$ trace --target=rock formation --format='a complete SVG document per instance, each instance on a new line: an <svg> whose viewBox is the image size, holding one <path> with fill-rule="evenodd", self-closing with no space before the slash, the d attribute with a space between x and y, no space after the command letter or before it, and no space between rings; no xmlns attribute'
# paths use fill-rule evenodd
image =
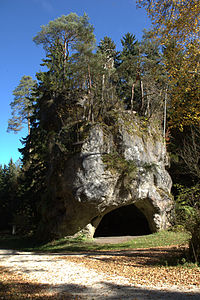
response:
<svg viewBox="0 0 200 300"><path fill-rule="evenodd" d="M54 152L60 152L57 159L52 160L48 181L49 192L45 200L45 214L41 212L43 225L48 233L54 236L61 236L72 235L82 230L86 230L88 235L93 236L96 229L103 216L114 209L134 203L136 207L140 209L146 217L150 228L152 232L167 228L170 224L170 215L173 207L173 203L170 192L172 182L170 177L165 168L168 162L167 161L166 149L161 132L158 127L130 114L129 112L124 112L120 117L109 126L104 124L96 124L92 125L85 139L82 143L80 150L70 155L66 155L54 146Z"/></svg>

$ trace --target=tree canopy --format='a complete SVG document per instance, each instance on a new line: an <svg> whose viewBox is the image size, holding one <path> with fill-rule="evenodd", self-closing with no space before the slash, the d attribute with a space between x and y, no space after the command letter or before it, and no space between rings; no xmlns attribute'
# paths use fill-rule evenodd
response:
<svg viewBox="0 0 200 300"><path fill-rule="evenodd" d="M196 51L198 49L194 49L199 45L199 26L200 18L199 20L200 12L199 0L148 0L137 0L138 4L142 5L146 8L148 15L149 15L156 30L155 34L159 36L164 44L173 37L176 39L177 43L181 45L182 47L186 47L192 51Z"/></svg>
<svg viewBox="0 0 200 300"><path fill-rule="evenodd" d="M191 1L187 0L137 0L138 4L145 7L154 27L154 36L159 39L165 49L165 64L168 75L171 92L170 114L172 127L179 127L182 131L184 126L200 123L199 85L200 81L199 79L200 53L199 54L200 42L199 28L200 22L200 6L198 0Z"/></svg>
<svg viewBox="0 0 200 300"><path fill-rule="evenodd" d="M64 75L66 71L66 66L70 53L76 49L77 43L90 43L94 42L93 27L89 22L88 18L89 17L85 14L79 17L76 13L71 13L67 16L63 15L53 21L51 21L46 25L41 26L41 31L32 39L37 45L42 44L48 54L51 49L57 45L57 51L59 51L63 59L62 63Z"/></svg>
<svg viewBox="0 0 200 300"><path fill-rule="evenodd" d="M31 78L33 77L29 76L25 76L25 74L21 79L19 85L13 90L14 100L10 103L12 116L13 117L8 120L8 131L13 131L16 133L22 129L23 128L23 124L27 124L28 128L28 133L30 133L30 118L33 112L33 106L34 102L33 91L35 84L36 86L36 81Z"/></svg>
<svg viewBox="0 0 200 300"><path fill-rule="evenodd" d="M168 104L168 125L171 131L171 138L168 148L174 156L178 157L177 162L172 162L171 172L174 181L183 180L187 173L187 184L192 181L196 183L200 176L199 161L200 154L199 139L200 110L199 91L199 35L197 30L198 24L199 6L196 0L192 1L180 0L138 0L139 4L145 6L152 20L154 27L152 31L145 31L140 42L133 33L129 32L120 38L122 49L118 51L115 42L109 37L105 35L96 46L93 26L89 22L88 15L79 16L74 13L56 19L43 26L32 40L38 45L42 45L45 51L45 56L42 60L41 66L45 66L45 70L36 74L37 82L29 76L23 76L19 84L13 92L14 99L11 103L12 117L8 122L8 130L16 132L20 130L24 123L28 124L28 136L22 140L22 164L19 169L11 160L8 166L0 167L0 227L4 228L7 218L10 224L15 222L22 229L34 231L40 222L40 210L48 209L51 189L50 174L55 168L55 177L58 181L71 156L80 152L83 143L88 135L88 130L97 123L102 125L105 131L115 133L115 126L118 126L117 121L123 115L137 116L145 125L155 122L164 132L166 123L166 104ZM195 192L199 192L199 187Z"/></svg>

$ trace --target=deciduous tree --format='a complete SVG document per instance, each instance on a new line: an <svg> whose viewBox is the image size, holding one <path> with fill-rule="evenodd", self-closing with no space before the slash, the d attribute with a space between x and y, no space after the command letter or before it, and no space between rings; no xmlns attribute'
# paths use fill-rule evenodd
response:
<svg viewBox="0 0 200 300"><path fill-rule="evenodd" d="M199 91L199 61L200 55L199 51L200 45L199 26L200 6L198 0L188 1L190 0L138 0L138 4L146 7L147 12L151 19L154 26L154 35L159 38L160 42L168 49L168 54L165 63L171 85L172 96L171 111L171 126L178 126L182 131L184 126L192 124L200 124ZM173 42L173 48L171 46Z"/></svg>
<svg viewBox="0 0 200 300"><path fill-rule="evenodd" d="M144 31L141 43L141 66L144 85L144 115L148 117L153 116L162 119L164 107L165 92L167 84L167 78L165 69L163 65L163 56L161 51L159 42L152 36L152 32Z"/></svg>

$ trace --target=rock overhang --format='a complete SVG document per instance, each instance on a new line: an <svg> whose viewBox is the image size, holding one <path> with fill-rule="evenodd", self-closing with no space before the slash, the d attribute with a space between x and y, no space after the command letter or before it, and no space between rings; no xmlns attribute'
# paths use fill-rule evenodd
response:
<svg viewBox="0 0 200 300"><path fill-rule="evenodd" d="M57 221L55 226L52 226L54 233L61 235L71 235L85 228L90 228L89 232L92 236L96 228L104 215L115 208L133 203L142 210L148 221L151 230L154 231L165 229L170 226L170 213L173 207L173 201L170 193L172 184L171 179L166 169L167 156L166 147L160 131L152 125L144 129L142 123L141 128L138 120L135 116L136 122L132 121L126 126L125 122L121 121L115 128L114 132L105 130L101 123L91 126L87 138L83 143L80 152L73 155L65 159L62 176L60 177L59 182L54 180L54 172L56 172L56 164L51 166L52 174L50 179L51 191L49 196L52 208L54 210ZM58 192L67 213L59 219L57 215L58 202L57 204ZM53 218L50 222L54 223Z"/></svg>

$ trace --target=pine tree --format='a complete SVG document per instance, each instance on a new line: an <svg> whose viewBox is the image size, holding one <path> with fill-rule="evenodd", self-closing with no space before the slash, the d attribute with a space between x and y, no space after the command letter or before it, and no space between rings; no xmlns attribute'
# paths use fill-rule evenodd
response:
<svg viewBox="0 0 200 300"><path fill-rule="evenodd" d="M73 65L73 60L79 59L79 63L82 59L81 51L84 52L84 59L88 61L95 40L93 32L93 26L89 24L88 18L86 14L80 17L73 13L69 14L70 15L60 17L46 25L42 27L41 31L32 39L38 44L42 44L46 52L48 58L44 60L44 64L48 67L48 72L43 72L37 75L40 84L39 89L42 94L38 103L40 117L44 126L44 122L49 123L49 119L51 119L52 129L53 125L56 132L69 121L67 112L71 111L76 102L81 97L76 95L80 93L80 88L82 88L83 80L88 80L90 67L89 64L83 68L83 62L81 62L82 69L76 69ZM81 76L81 71L85 75ZM76 116L76 108L74 113ZM88 78L83 79L84 76Z"/></svg>
<svg viewBox="0 0 200 300"><path fill-rule="evenodd" d="M7 229L12 225L14 225L14 217L19 206L19 199L18 194L19 182L18 182L20 170L19 166L15 164L14 164L12 159L10 159L9 164L3 168L1 166L0 171L0 209L1 227L3 228L7 228ZM14 232L12 233L15 233L15 229Z"/></svg>
<svg viewBox="0 0 200 300"><path fill-rule="evenodd" d="M101 76L98 89L100 93L99 98L99 104L100 108L99 113L102 117L105 113L105 112L110 110L114 108L117 109L119 102L118 104L118 99L117 97L115 84L116 78L116 72L115 63L118 53L116 50L116 46L114 42L110 37L105 36L99 43L96 55L96 60L98 61L100 68L99 72Z"/></svg>
<svg viewBox="0 0 200 300"><path fill-rule="evenodd" d="M63 77L67 76L67 65L70 55L74 50L78 41L80 43L85 42L85 40L89 41L94 39L93 30L93 26L89 24L88 20L88 16L85 14L80 17L76 13L71 13L65 17L64 15L58 18L53 21L51 21L46 25L41 26L41 31L32 39L37 45L42 44L48 55L51 48L51 51L57 45L57 50L60 54L62 58L61 65L63 72Z"/></svg>
<svg viewBox="0 0 200 300"><path fill-rule="evenodd" d="M122 37L121 42L123 47L119 57L119 65L117 69L119 76L118 92L120 97L124 102L128 109L134 110L139 110L143 100L141 95L142 91L140 88L142 87L141 82L142 82L141 77L140 55L139 44L134 35L129 32ZM140 85L136 87L137 83L141 84ZM135 101L135 107L133 106Z"/></svg>
<svg viewBox="0 0 200 300"><path fill-rule="evenodd" d="M12 112L12 118L8 120L8 131L13 131L16 133L22 129L23 128L23 124L27 124L28 128L28 134L30 134L30 119L33 112L33 104L35 99L33 97L33 90L36 83L37 82L30 77L32 76L23 76L20 81L19 85L13 90L14 99L10 104Z"/></svg>

